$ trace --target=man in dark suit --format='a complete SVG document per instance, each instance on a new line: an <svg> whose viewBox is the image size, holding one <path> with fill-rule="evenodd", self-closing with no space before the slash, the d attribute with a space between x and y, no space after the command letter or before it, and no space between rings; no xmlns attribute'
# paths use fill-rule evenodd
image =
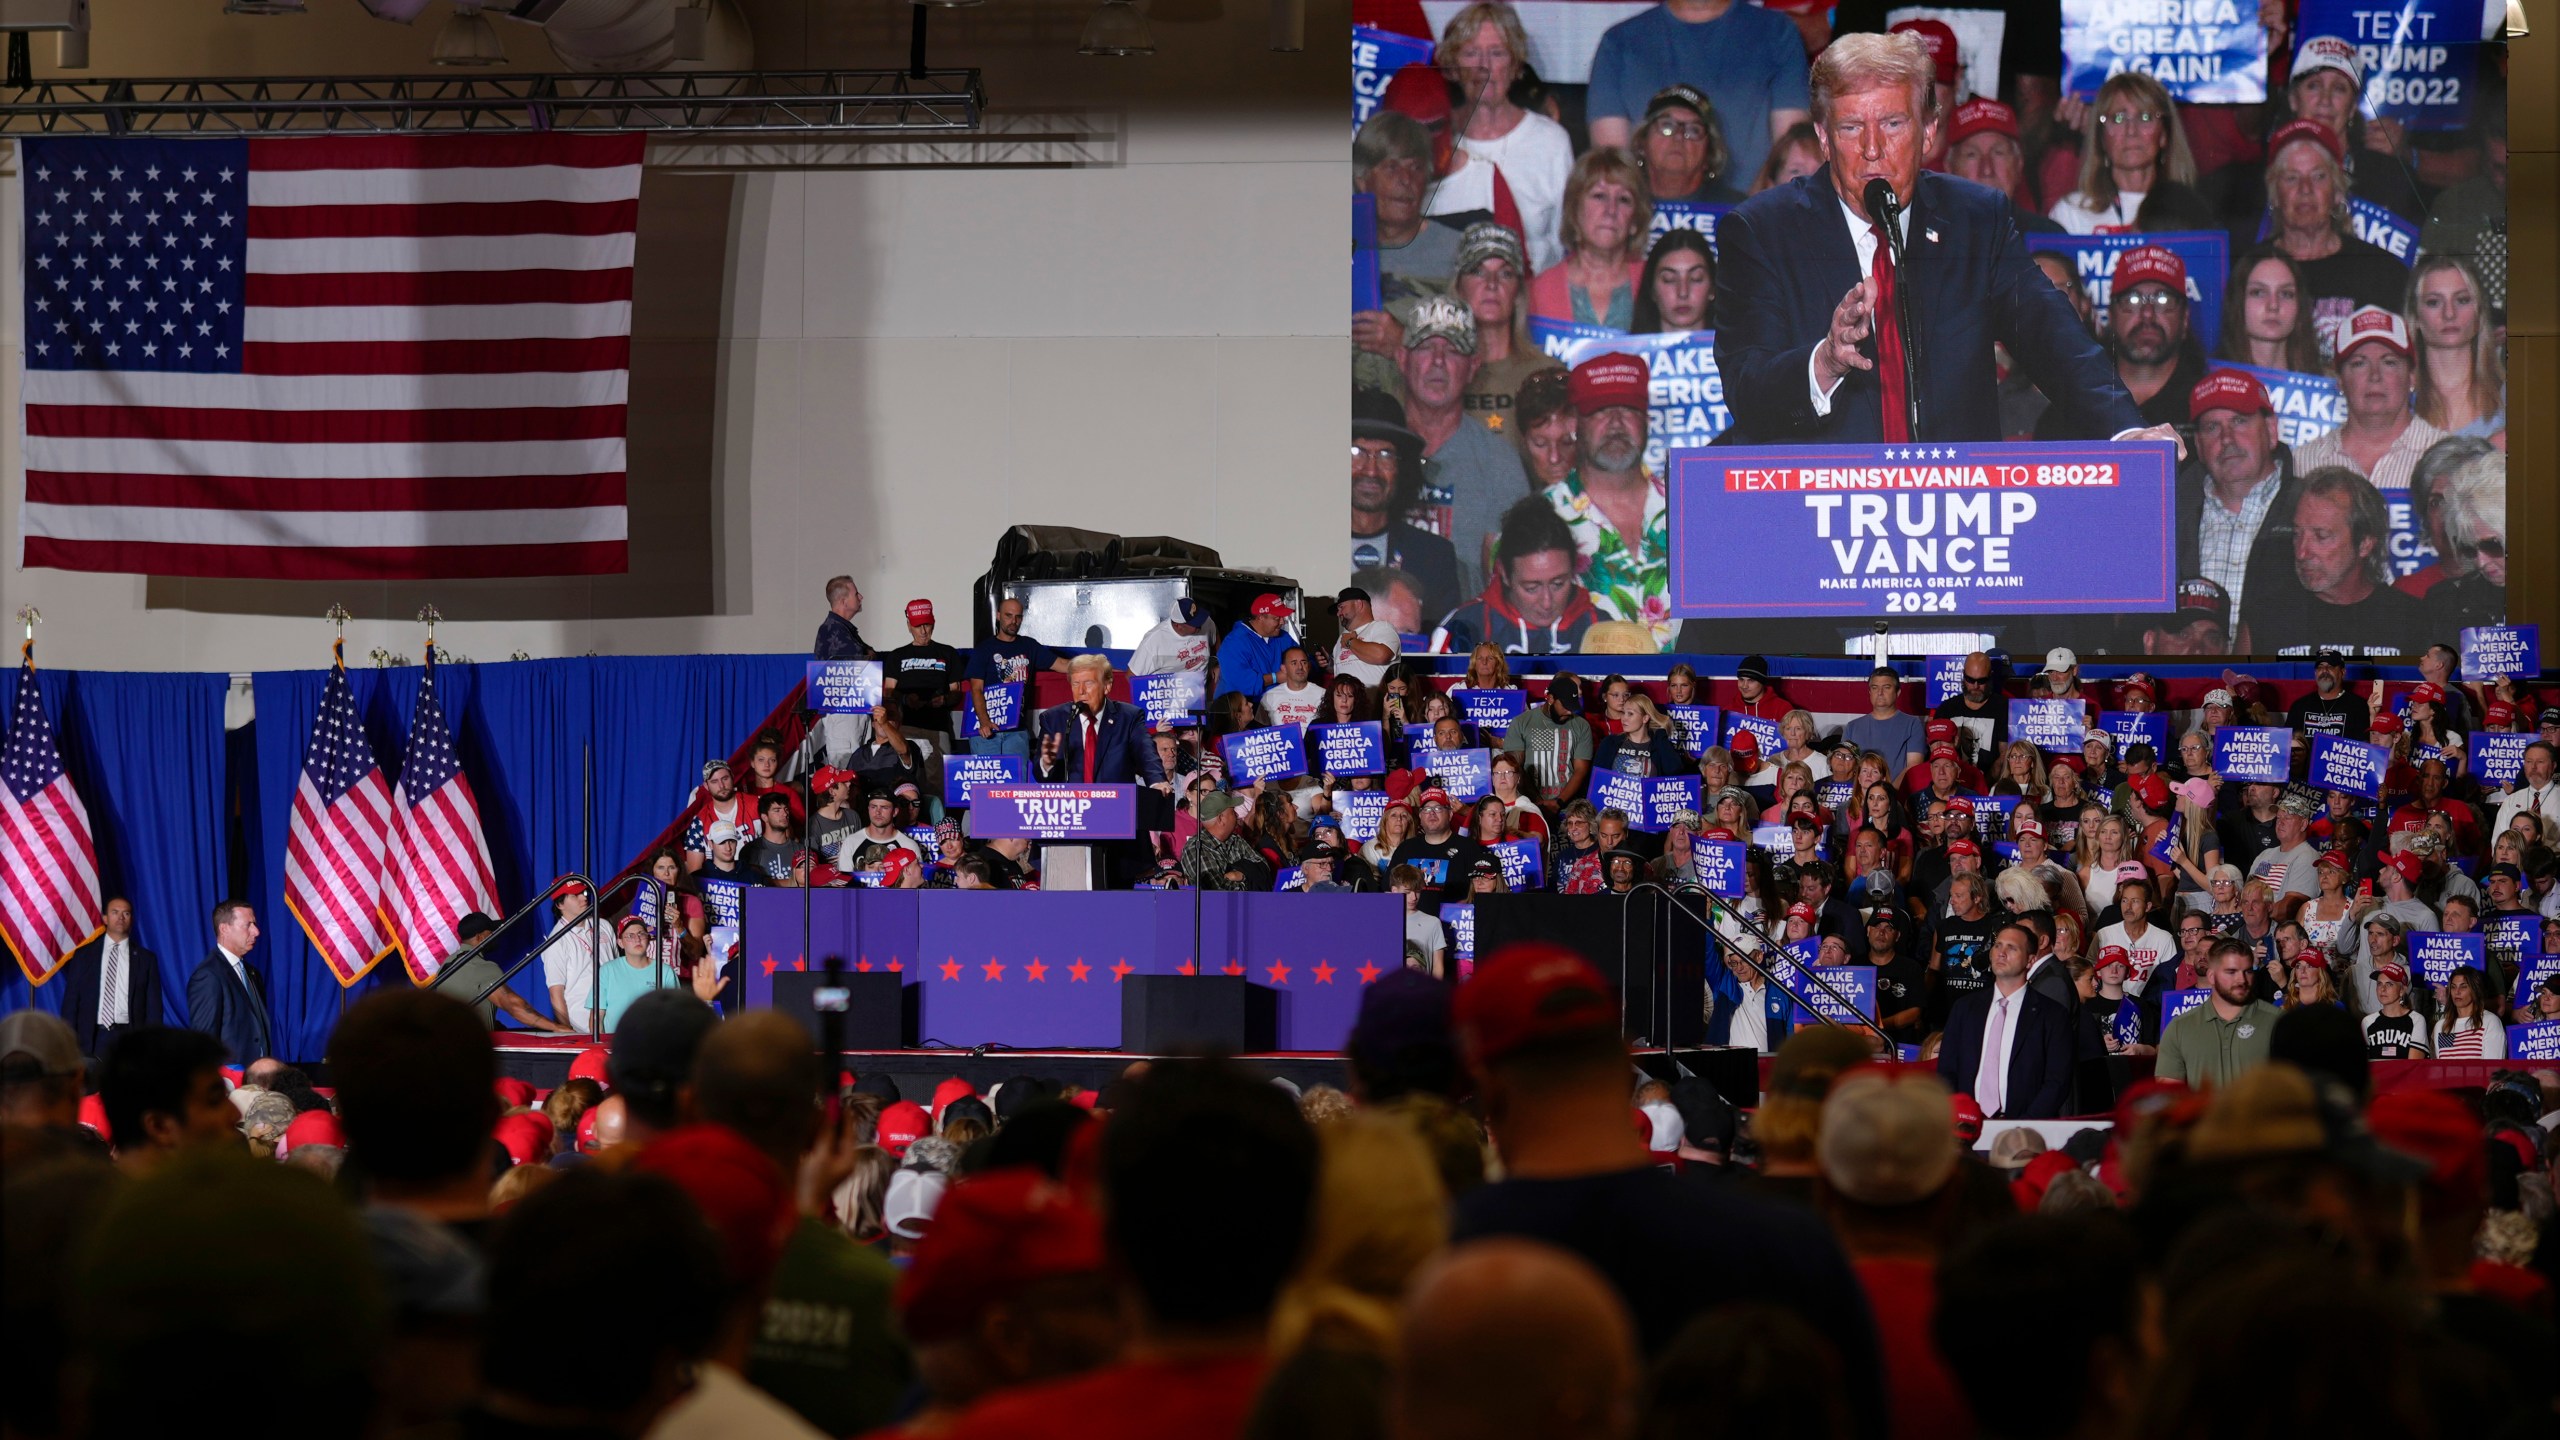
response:
<svg viewBox="0 0 2560 1440"><path fill-rule="evenodd" d="M2045 994L2028 986L2026 977L2038 946L2034 929L2014 922L1996 932L1991 951L1992 985L1959 1000L1946 1022L1937 1069L1952 1089L1974 1095L1988 1118L2054 1118L2064 1113L2073 1077L2073 1036L2068 1015Z"/></svg>
<svg viewBox="0 0 2560 1440"><path fill-rule="evenodd" d="M137 1026L162 1024L161 987L157 956L132 940L134 912L128 899L114 895L104 905L102 932L75 949L65 963L60 982L65 985L63 1015L85 1057L100 1058L118 1035Z"/></svg>
<svg viewBox="0 0 2560 1440"><path fill-rule="evenodd" d="M187 991L189 1028L221 1039L237 1062L244 1065L271 1054L268 1000L262 975L244 959L261 934L252 906L238 900L226 900L213 909L217 945L192 972Z"/></svg>
<svg viewBox="0 0 2560 1440"><path fill-rule="evenodd" d="M2069 438L2176 439L2172 427L2146 427L2104 353L2045 275L2029 260L2011 201L1993 189L1920 168L1943 119L1934 113L1934 65L1923 42L1905 33L1840 37L1816 60L1809 80L1825 169L1754 196L1719 222L1717 358L1734 422L1719 444L1884 443L1904 440L1991 441L2002 439L1994 343L2045 390ZM1901 201L1907 275L1899 273L1862 199L1869 181L1886 180ZM1919 384L1920 430L1908 434L1900 396L1906 346ZM1903 334L1892 301L1907 296L1912 334Z"/></svg>
<svg viewBox="0 0 2560 1440"><path fill-rule="evenodd" d="M1139 707L1110 697L1112 670L1106 657L1088 653L1068 660L1071 702L1041 711L1035 718L1035 777L1042 782L1064 784L1139 784L1151 788L1140 792L1137 810L1139 833L1173 829L1170 785ZM1123 886L1134 883L1142 858L1138 841L1109 841L1096 846L1097 855L1108 862L1108 883Z"/></svg>

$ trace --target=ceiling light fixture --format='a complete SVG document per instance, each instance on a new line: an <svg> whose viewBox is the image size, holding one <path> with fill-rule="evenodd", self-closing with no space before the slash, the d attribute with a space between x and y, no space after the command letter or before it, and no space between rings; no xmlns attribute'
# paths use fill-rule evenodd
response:
<svg viewBox="0 0 2560 1440"><path fill-rule="evenodd" d="M1148 21L1131 0L1103 0L1083 27L1078 47L1080 53L1091 56L1131 57L1152 55L1156 51Z"/></svg>
<svg viewBox="0 0 2560 1440"><path fill-rule="evenodd" d="M483 67L504 64L507 59L505 50L490 21L480 13L480 0L454 0L453 13L438 32L432 51L433 63L446 66Z"/></svg>

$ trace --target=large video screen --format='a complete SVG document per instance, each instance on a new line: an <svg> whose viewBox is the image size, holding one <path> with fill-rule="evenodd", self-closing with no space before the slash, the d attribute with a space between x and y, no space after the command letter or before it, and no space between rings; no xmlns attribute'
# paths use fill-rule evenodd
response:
<svg viewBox="0 0 2560 1440"><path fill-rule="evenodd" d="M2505 616L2505 6L2474 0L2107 0L1916 6L1810 0L1361 0L1354 8L1351 572L1400 630L1444 650L1577 651L1598 625L1679 652L1896 652L2067 646L2092 654L2408 655Z"/></svg>

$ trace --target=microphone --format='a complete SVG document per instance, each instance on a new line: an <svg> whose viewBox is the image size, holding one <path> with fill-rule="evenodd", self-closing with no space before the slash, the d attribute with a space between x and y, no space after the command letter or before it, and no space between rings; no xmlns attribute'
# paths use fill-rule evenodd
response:
<svg viewBox="0 0 2560 1440"><path fill-rule="evenodd" d="M1889 181L1880 176L1869 180L1863 190L1863 200L1866 213L1881 227L1891 229L1891 216L1901 205Z"/></svg>

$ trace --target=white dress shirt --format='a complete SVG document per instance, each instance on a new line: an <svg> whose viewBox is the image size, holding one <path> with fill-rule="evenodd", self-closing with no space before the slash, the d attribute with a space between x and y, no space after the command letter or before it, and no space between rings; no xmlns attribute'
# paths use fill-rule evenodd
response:
<svg viewBox="0 0 2560 1440"><path fill-rule="evenodd" d="M103 1026L120 1026L130 1023L130 941L110 938L102 941L99 1002L96 1022Z"/></svg>
<svg viewBox="0 0 2560 1440"><path fill-rule="evenodd" d="M1747 1046L1762 1053L1768 1053L1767 1012L1767 990L1765 985L1744 985L1734 1014L1729 1026L1728 1044L1737 1047Z"/></svg>
<svg viewBox="0 0 2560 1440"><path fill-rule="evenodd" d="M1868 217L1837 194L1835 186L1834 192L1849 230L1857 257L1859 273L1865 277L1873 272L1875 253L1881 238ZM1817 417L1829 416L1832 395L1846 376L1838 377L1828 389L1820 383L1816 362L1822 348L1819 340L1808 360L1808 377L1814 413ZM1902 234L1907 250L1910 228L1910 212L1907 207L1899 212ZM1828 334L1828 322L1826 318L1825 338Z"/></svg>
<svg viewBox="0 0 2560 1440"><path fill-rule="evenodd" d="M2560 779L2536 787L2519 775L2507 795L2498 803L2492 834L2504 833L2510 827L2515 816L2529 811L2541 816L2546 835L2560 834Z"/></svg>
<svg viewBox="0 0 2560 1440"><path fill-rule="evenodd" d="M229 963L244 989L255 995L257 990L246 968L244 958L217 944L217 949Z"/></svg>
<svg viewBox="0 0 2560 1440"><path fill-rule="evenodd" d="M2026 1006L2027 986L2022 982L2016 989L2004 995L1994 990L1983 1037L1978 1069L1972 1090L1986 1116L1998 1117L2006 1103L2007 1072L2019 1015Z"/></svg>

